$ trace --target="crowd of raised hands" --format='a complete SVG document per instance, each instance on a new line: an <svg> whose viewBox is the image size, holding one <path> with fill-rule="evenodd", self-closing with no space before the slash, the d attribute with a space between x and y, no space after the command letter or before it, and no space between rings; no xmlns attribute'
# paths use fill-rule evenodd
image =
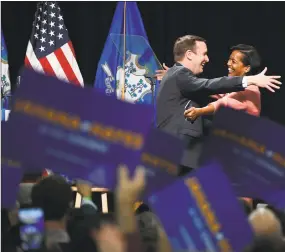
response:
<svg viewBox="0 0 285 252"><path fill-rule="evenodd" d="M118 179L115 191L115 209L114 213L103 214L98 212L97 207L92 201L92 187L88 182L78 181L77 188L83 199L81 207L77 209L73 208L71 186L60 175L52 175L40 179L30 188L30 192L18 202L14 209L2 209L2 251L75 251L126 252L168 252L173 251L165 231L155 214L150 211L134 212L134 204L139 201L147 184L145 171L143 167L137 167L132 177L126 166L119 166L118 171ZM256 238L253 243L244 251L284 251L284 214L274 209L264 208L259 208L253 211L247 203L241 200ZM34 237L23 236L17 213L20 208L41 208L44 213L44 229L42 233L42 239L38 248L23 248L23 244L35 244ZM170 219L176 216L169 216Z"/></svg>

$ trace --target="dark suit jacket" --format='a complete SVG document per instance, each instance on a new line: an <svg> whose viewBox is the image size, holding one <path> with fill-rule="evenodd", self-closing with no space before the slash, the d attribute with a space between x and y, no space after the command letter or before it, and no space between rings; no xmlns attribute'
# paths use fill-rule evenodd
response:
<svg viewBox="0 0 285 252"><path fill-rule="evenodd" d="M218 94L244 90L242 83L242 77L224 77L212 79L197 78L191 71L177 62L173 67L168 70L161 82L160 89L158 92L156 104L157 106L157 113L156 117L157 127L169 133L183 138L187 144L194 141L194 146L198 141L196 151L200 152L201 148L199 139L203 137L204 118L200 117L192 124L190 121L185 121L184 114L185 106L190 99L193 106L198 108L204 106L209 103L209 96L213 94ZM181 164L195 168L196 164L191 164L187 160ZM187 148L193 148L188 146ZM192 152L189 154L193 154L193 150Z"/></svg>

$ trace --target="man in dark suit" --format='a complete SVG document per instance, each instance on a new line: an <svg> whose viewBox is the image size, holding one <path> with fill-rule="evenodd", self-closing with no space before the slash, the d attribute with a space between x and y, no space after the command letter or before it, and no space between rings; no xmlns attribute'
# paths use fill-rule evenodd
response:
<svg viewBox="0 0 285 252"><path fill-rule="evenodd" d="M209 62L209 58L207 54L207 47L205 39L192 35L187 35L177 39L175 43L173 51L174 55L175 65L167 71L161 82L160 88L157 98L157 127L165 131L182 138L187 146L181 164L182 173L198 167L198 159L201 151L205 128L205 118L199 118L194 122L186 121L184 115L185 107L190 100L191 105L198 108L209 103L209 96L215 94L220 94L244 90L248 85L255 85L262 88L266 88L274 93L274 89L279 89L280 82L276 80L281 76L265 76L266 69L258 75L242 77L224 77L212 79L207 79L195 77L203 72L204 65Z"/></svg>

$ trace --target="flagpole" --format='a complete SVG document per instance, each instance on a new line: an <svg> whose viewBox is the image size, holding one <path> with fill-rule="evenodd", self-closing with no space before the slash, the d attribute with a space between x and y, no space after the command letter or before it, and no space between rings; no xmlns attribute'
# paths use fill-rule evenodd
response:
<svg viewBox="0 0 285 252"><path fill-rule="evenodd" d="M127 4L125 0L124 5L124 18L123 37L124 35L123 40L123 47L124 45L123 52L123 81L122 92L122 96L121 98L124 102L125 98L125 71L126 55L126 4Z"/></svg>

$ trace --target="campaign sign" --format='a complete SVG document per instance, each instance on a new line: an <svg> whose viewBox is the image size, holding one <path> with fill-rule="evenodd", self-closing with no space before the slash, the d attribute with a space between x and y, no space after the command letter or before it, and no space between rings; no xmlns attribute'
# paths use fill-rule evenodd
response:
<svg viewBox="0 0 285 252"><path fill-rule="evenodd" d="M42 75L29 70L23 70L23 81L16 93L12 102L12 112L6 128L7 141L4 148L7 155L27 163L55 169L59 166L62 173L71 169L76 173L83 169L91 169L97 162L102 163L109 162L117 164L123 161L127 161L131 164L136 164L139 157L139 152L142 148L153 117L152 107L143 105L135 105L123 102L96 92L90 88L82 88L65 83L55 78ZM133 120L139 116L139 120Z"/></svg>
<svg viewBox="0 0 285 252"><path fill-rule="evenodd" d="M184 148L184 144L182 140L176 137L155 128L152 128L147 136L146 141L141 154L140 164L146 168L147 174L147 185L145 189L144 196L145 199L152 193L161 189L166 186L170 185L172 183L177 179L179 172L179 164L182 157Z"/></svg>
<svg viewBox="0 0 285 252"><path fill-rule="evenodd" d="M45 76L26 69L23 73L23 82L16 93L13 100L11 116L4 133L5 137L2 143L5 155L16 159L35 167L47 167L56 172L65 174L71 178L79 178L89 180L98 186L113 188L116 181L116 170L119 164L126 164L132 172L137 165L143 165L148 169L149 178L158 173L161 179L156 182L154 187L159 187L168 183L176 172L177 166L181 158L183 147L181 140L155 129L150 128L152 117L152 110L151 106L129 104L101 94L87 88L83 89L60 81L52 77ZM28 169L29 165L24 167Z"/></svg>
<svg viewBox="0 0 285 252"><path fill-rule="evenodd" d="M147 186L144 193L144 199L148 195L172 183L177 179L178 171L178 165L182 155L184 146L182 141L180 139L154 128L151 128L146 138L144 147L140 153L140 157L137 161L136 165L132 166L127 166L132 174L137 166L143 166L146 170L146 174ZM74 178L78 178L90 181L95 185L111 189L115 188L117 181L117 171L118 165L111 162L98 162L90 169L81 169L80 173L69 169L67 176Z"/></svg>
<svg viewBox="0 0 285 252"><path fill-rule="evenodd" d="M285 128L280 125L265 118L260 118L227 108L221 108L217 113L214 120L211 134L205 144L201 157L201 165L213 162L213 160L219 162L222 166L224 171L229 177L233 185L238 196L253 197L262 198L270 192L278 193L281 190L285 190L285 150L284 146L285 138Z"/></svg>
<svg viewBox="0 0 285 252"><path fill-rule="evenodd" d="M174 251L203 251L236 252L243 251L244 248L249 245L253 238L253 234L243 210L235 195L226 175L222 172L222 168L216 164L212 164L201 168L157 193L153 194L149 199L149 203L152 209L159 218L164 228L172 246Z"/></svg>
<svg viewBox="0 0 285 252"><path fill-rule="evenodd" d="M285 190L275 190L277 191L268 190L268 191L262 194L261 197L265 202L279 209L284 211L285 209Z"/></svg>

